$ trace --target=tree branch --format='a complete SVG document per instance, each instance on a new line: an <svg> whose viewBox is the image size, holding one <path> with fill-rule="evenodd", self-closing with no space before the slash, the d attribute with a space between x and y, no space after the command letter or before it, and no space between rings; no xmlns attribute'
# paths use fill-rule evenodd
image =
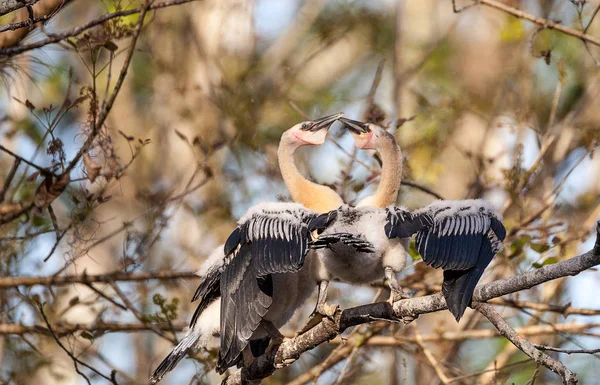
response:
<svg viewBox="0 0 600 385"><path fill-rule="evenodd" d="M546 367L561 376L564 385L576 385L578 381L574 373L569 370L559 361L540 351L530 342L520 335L494 310L492 306L484 303L474 303L473 307L487 318L496 328L501 334L527 355L533 359L537 363Z"/></svg>
<svg viewBox="0 0 600 385"><path fill-rule="evenodd" d="M181 322L161 325L155 324L133 323L110 323L98 322L91 324L77 324L57 323L52 326L52 330L56 336L61 337L73 334L80 331L85 331L92 332L96 335L101 335L107 332L128 332L153 331L156 329L168 331L182 331L189 324ZM16 324L0 324L0 335L13 335L36 334L50 334L50 330L46 326L36 325L31 326Z"/></svg>
<svg viewBox="0 0 600 385"><path fill-rule="evenodd" d="M500 10L518 18L526 20L547 28L556 30L561 32L578 38L584 41L600 47L600 39L589 35L585 33L565 26L556 22L542 18L537 17L517 9L495 0L478 0L467 6L460 9L457 9L455 5L455 0L453 0L454 12L460 12L474 5L482 4L492 8Z"/></svg>
<svg viewBox="0 0 600 385"><path fill-rule="evenodd" d="M373 321L384 320L396 321L405 317L411 317L415 318L420 315L447 309L445 300L441 293L417 298L405 299L395 302L393 306L386 302L376 303L357 307L338 312L333 319L326 319L304 334L284 342L269 355L264 355L255 360L250 367L244 369L245 378L249 380L255 380L267 377L273 373L275 369L287 366L299 358L301 354L325 342L333 339L349 327ZM597 234L596 243L593 250L561 262L505 279L478 286L475 291L473 301L484 302L491 299L531 288L532 287L558 278L576 275L583 271L600 264L600 221L597 226ZM225 382L229 385L239 384L239 377L231 377Z"/></svg>
<svg viewBox="0 0 600 385"><path fill-rule="evenodd" d="M0 16L2 16L9 13L22 8L33 5L40 0L6 0L1 2L0 3Z"/></svg>
<svg viewBox="0 0 600 385"><path fill-rule="evenodd" d="M12 56L31 50L40 48L50 44L56 44L70 37L76 36L94 27L116 18L127 16L134 14L141 13L144 7L133 9L120 11L106 14L99 18L65 32L56 34L53 34L47 38L34 43L26 44L8 48L0 49L0 56ZM198 0L171 0L150 5L147 9L151 10L178 5Z"/></svg>
<svg viewBox="0 0 600 385"><path fill-rule="evenodd" d="M50 286L61 286L73 284L83 284L87 285L95 283L107 283L121 281L136 281L188 279L199 278L194 272L184 271L163 271L139 273L131 273L118 271L110 273L94 275L89 275L85 273L75 275L57 276L38 276L0 277L0 289L3 289L24 286L24 287L37 285Z"/></svg>

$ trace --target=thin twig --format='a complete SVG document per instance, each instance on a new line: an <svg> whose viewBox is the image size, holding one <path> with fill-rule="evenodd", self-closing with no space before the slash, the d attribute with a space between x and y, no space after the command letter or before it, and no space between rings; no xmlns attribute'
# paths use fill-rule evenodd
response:
<svg viewBox="0 0 600 385"><path fill-rule="evenodd" d="M139 12L140 14L139 19L134 30L130 47L125 58L123 65L114 89L100 113L99 117L95 123L92 131L76 155L65 169L64 173L68 173L76 166L83 155L88 151L102 127L110 112L127 74L135 49L136 44L142 28L144 19L147 12L150 7L148 0L146 0L144 5ZM175 1L173 3L186 2L183 0Z"/></svg>
<svg viewBox="0 0 600 385"><path fill-rule="evenodd" d="M49 175L48 174L56 176L56 175L46 168L37 165L33 163L14 153L2 145L0 145L0 149L13 157L23 162L36 169L45 175Z"/></svg>
<svg viewBox="0 0 600 385"><path fill-rule="evenodd" d="M493 309L492 305L481 303L474 303L473 307L485 316L496 328L500 333L522 351L530 357L537 363L546 367L561 376L564 385L573 385L577 384L577 379L574 373L569 370L560 362L537 349L533 344L520 335Z"/></svg>
<svg viewBox="0 0 600 385"><path fill-rule="evenodd" d="M105 375L92 366L84 362L79 359L68 349L64 346L55 333L43 309L43 305L38 303L38 308L47 327L50 334L58 345L73 361L76 371L90 383L89 379L82 373L78 370L78 364L83 366L91 370L95 373L112 383L118 385L112 378Z"/></svg>
<svg viewBox="0 0 600 385"><path fill-rule="evenodd" d="M558 352L568 354L595 354L600 353L600 349L566 349L553 347L545 345L537 344L533 344L536 348L542 350Z"/></svg>
<svg viewBox="0 0 600 385"><path fill-rule="evenodd" d="M453 8L455 12L459 12L476 5L482 4L495 9L502 11L518 18L526 20L548 28L557 30L558 31L572 36L600 47L600 39L589 35L583 32L569 28L559 23L542 18L537 17L517 9L495 0L476 0L471 4L460 9ZM455 5L455 0L453 0L453 4Z"/></svg>
<svg viewBox="0 0 600 385"><path fill-rule="evenodd" d="M438 361L433 355L429 349L425 346L421 335L418 328L414 327L415 341L419 346L426 358L432 368L433 368L439 379L444 385L448 385L450 383L449 379L444 372L440 365Z"/></svg>
<svg viewBox="0 0 600 385"><path fill-rule="evenodd" d="M20 164L22 160L16 157L11 168L5 180L1 191L0 192L0 203L4 202L5 195L15 175L16 171Z"/></svg>
<svg viewBox="0 0 600 385"><path fill-rule="evenodd" d="M8 48L0 49L0 56L12 56L34 49L40 48L50 44L56 44L70 37L76 36L94 27L116 18L123 17L144 12L147 10L152 10L169 7L191 2L197 1L199 0L171 0L150 5L148 8L144 7L128 10L124 10L112 13L106 14L99 18L63 33L54 34L43 40L34 43L26 44Z"/></svg>
<svg viewBox="0 0 600 385"><path fill-rule="evenodd" d="M193 271L163 271L136 273L118 271L94 275L88 275L84 270L83 274L60 276L34 276L0 277L0 288L28 287L37 285L50 286L62 286L80 283L81 284L103 283L123 281L132 282L154 280L169 280L192 279L199 278Z"/></svg>

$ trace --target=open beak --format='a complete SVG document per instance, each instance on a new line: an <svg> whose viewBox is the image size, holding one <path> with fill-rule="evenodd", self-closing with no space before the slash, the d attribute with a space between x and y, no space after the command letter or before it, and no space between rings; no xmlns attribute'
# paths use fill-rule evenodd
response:
<svg viewBox="0 0 600 385"><path fill-rule="evenodd" d="M307 129L307 131L316 132L321 130L322 129L329 129L330 126L336 121L341 118L344 114L343 112L335 114L334 114L315 120L310 123L312 123Z"/></svg>
<svg viewBox="0 0 600 385"><path fill-rule="evenodd" d="M339 120L343 123L345 127L353 133L356 134L360 135L361 134L365 134L371 132L371 130L368 126L368 125L362 122L344 118L340 118Z"/></svg>

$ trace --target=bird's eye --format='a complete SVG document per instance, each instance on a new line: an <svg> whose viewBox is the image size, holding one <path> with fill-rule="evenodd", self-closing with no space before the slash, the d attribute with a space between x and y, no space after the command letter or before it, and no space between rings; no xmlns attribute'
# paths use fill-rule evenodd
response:
<svg viewBox="0 0 600 385"><path fill-rule="evenodd" d="M308 124L307 123L303 123L301 127L303 129L307 129L308 128Z"/></svg>

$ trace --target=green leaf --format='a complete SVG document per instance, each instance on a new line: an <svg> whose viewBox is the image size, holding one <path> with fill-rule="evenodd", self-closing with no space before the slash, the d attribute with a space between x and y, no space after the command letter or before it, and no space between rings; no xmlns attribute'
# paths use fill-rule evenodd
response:
<svg viewBox="0 0 600 385"><path fill-rule="evenodd" d="M532 243L531 245L530 243L530 248L534 251L540 254L541 254L549 250L550 248L550 246L544 243Z"/></svg>
<svg viewBox="0 0 600 385"><path fill-rule="evenodd" d="M547 258L543 261L540 263L541 262L536 262L531 265L535 268L540 268L546 265L554 264L558 262L558 259L555 257L550 257L548 258Z"/></svg>
<svg viewBox="0 0 600 385"><path fill-rule="evenodd" d="M422 258L420 254L416 249L416 245L413 239L410 244L410 246L408 252L412 259L414 261L418 260Z"/></svg>

